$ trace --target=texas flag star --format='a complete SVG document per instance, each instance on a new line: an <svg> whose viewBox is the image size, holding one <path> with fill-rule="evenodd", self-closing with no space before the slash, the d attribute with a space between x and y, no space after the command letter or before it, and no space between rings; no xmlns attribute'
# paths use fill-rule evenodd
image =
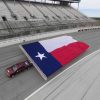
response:
<svg viewBox="0 0 100 100"><path fill-rule="evenodd" d="M34 56L40 58L41 61L43 58L46 58L46 56L44 56L44 53L42 54L38 52L38 55L36 56Z"/></svg>

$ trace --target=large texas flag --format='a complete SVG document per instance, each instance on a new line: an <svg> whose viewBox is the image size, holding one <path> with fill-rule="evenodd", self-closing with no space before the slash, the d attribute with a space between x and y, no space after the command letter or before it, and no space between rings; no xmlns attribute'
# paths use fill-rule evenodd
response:
<svg viewBox="0 0 100 100"><path fill-rule="evenodd" d="M54 73L56 71L60 68L62 67L71 61L82 53L87 50L89 46L85 43L78 41L74 39L70 36L62 36L58 37L50 39L40 41L26 44L20 46L22 50L31 61L35 67L44 79L47 79L47 77Z"/></svg>

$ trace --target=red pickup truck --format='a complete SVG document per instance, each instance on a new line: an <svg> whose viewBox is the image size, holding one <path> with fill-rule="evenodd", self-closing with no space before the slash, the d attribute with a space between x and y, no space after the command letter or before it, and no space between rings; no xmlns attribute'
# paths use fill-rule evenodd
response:
<svg viewBox="0 0 100 100"><path fill-rule="evenodd" d="M28 68L32 67L32 63L29 63L31 62L27 60L22 62L21 62L14 65L10 67L9 67L5 70L6 74L8 77L12 77L16 75L18 73L26 69L30 69Z"/></svg>

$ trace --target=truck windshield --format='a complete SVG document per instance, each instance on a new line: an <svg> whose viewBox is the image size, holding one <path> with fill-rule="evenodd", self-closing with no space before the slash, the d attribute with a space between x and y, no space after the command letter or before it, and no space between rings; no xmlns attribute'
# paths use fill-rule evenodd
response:
<svg viewBox="0 0 100 100"><path fill-rule="evenodd" d="M24 64L29 65L29 62L27 61L24 62L26 63Z"/></svg>
<svg viewBox="0 0 100 100"><path fill-rule="evenodd" d="M15 72L17 70L17 66L16 65L12 65L14 66L12 67Z"/></svg>

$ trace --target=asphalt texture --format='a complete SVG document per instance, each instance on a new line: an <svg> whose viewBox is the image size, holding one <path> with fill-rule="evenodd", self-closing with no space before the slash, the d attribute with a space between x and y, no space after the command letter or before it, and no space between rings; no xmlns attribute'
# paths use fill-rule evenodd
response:
<svg viewBox="0 0 100 100"><path fill-rule="evenodd" d="M96 50L98 51L94 52L88 56L74 64L75 65L71 66L64 71L58 76L53 79L54 80L49 81L47 85L43 86L44 87L40 89L36 92L31 95L27 98L25 100L56 100L100 100L100 50Z"/></svg>
<svg viewBox="0 0 100 100"><path fill-rule="evenodd" d="M68 67L79 60L91 53L99 49L100 49L100 30L92 30L88 31L73 33L67 34L78 40L83 41L91 46L90 47L84 54L83 54L74 60L70 63L66 65L64 69L61 69L54 74L50 77L49 77L48 81L43 80L41 76L38 73L34 67L34 65L31 69L27 70L24 71L20 73L13 78L8 78L5 73L5 69L10 66L14 64L22 61L28 58L23 54L23 53L19 47L19 44L6 47L0 48L0 100L23 100L33 92L46 83L51 79Z"/></svg>

